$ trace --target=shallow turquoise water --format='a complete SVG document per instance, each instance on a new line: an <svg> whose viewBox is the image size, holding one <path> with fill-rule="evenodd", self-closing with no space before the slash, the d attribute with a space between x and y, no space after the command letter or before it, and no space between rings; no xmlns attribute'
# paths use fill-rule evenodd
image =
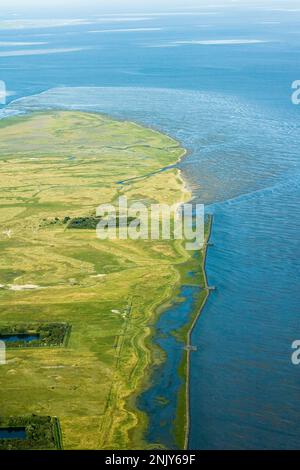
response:
<svg viewBox="0 0 300 470"><path fill-rule="evenodd" d="M290 98L292 81L300 78L300 37L299 32L300 14L264 10L234 11L227 9L209 17L150 18L146 26L160 27L162 31L127 34L99 35L87 34L88 26L47 30L52 46L83 45L91 49L77 53L0 58L0 76L19 97L27 96L25 100L11 104L5 113L49 107L71 108L105 112L117 117L132 119L157 128L179 139L191 152L180 165L194 192L195 200L207 204L207 212L214 213L213 246L208 252L208 280L219 288L211 297L193 334L193 342L199 349L192 355L191 382L191 434L190 447L199 449L298 448L300 440L300 368L291 364L291 343L300 336L298 315L299 303L299 153L300 143L299 120L300 107L292 106ZM176 394L179 383L175 368L166 367L153 374L153 386L141 400L141 405L150 415L149 439L173 447L172 426ZM269 42L252 45L149 47L176 40L212 40L226 38L258 38ZM176 307L162 317L158 328L172 328L183 318ZM29 40L47 31L26 30L17 32L0 33L1 40L16 38ZM177 344L164 342L168 358L179 358ZM156 400L167 391L169 398L168 403ZM54 87L51 91L32 98L28 96Z"/></svg>

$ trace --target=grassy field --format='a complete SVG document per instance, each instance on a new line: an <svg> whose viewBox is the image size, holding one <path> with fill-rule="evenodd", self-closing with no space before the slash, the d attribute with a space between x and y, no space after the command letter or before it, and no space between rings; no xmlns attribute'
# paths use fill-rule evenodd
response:
<svg viewBox="0 0 300 470"><path fill-rule="evenodd" d="M157 307L170 298L180 283L183 268L189 261L191 255L185 251L181 241L113 240L99 241L94 230L67 229L63 223L51 223L56 219L92 216L99 204L115 201L118 196L125 195L132 201L173 203L189 199L190 195L185 189L177 169L171 169L145 178L141 178L177 161L185 153L178 143L169 137L129 122L119 122L97 114L50 111L0 121L0 251L0 323L67 322L72 328L67 347L10 349L7 353L8 364L0 367L0 415L4 418L34 414L60 418L64 449L141 448L147 446L143 439L143 432L147 424L147 418L134 408L134 398L145 383L150 366L154 359L151 346L151 327L155 322ZM138 178L122 186L117 181Z"/></svg>

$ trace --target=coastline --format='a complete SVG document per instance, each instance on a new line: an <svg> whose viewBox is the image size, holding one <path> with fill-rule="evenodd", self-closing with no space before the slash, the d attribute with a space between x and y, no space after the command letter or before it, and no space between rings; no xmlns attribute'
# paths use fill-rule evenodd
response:
<svg viewBox="0 0 300 470"><path fill-rule="evenodd" d="M206 294L198 311L196 314L188 331L186 339L186 402L186 425L185 429L184 450L188 449L190 433L190 423L191 419L190 408L190 380L191 358L192 347L191 340L192 334L199 318L205 306L210 294L208 287L208 283L206 270L207 252L209 245L208 245L211 235L213 223L213 216L209 214L208 219L208 230L205 236L205 247L203 251L202 268L204 279L205 285L204 289Z"/></svg>
<svg viewBox="0 0 300 470"><path fill-rule="evenodd" d="M185 261L179 265L175 266L178 276L177 282L171 287L169 293L164 300L157 305L155 310L156 312L153 326L151 328L151 332L147 340L147 344L151 351L151 355L155 354L156 348L161 349L158 353L160 357L158 364L152 360L150 364L150 372L146 373L147 377L145 382L140 391L135 394L135 399L154 388L156 384L155 379L151 378L151 374L155 373L155 367L162 368L166 362L165 351L163 347L159 346L155 340L157 337L157 327L158 323L163 316L168 314L168 310L172 304L176 300L181 289L189 285L201 288L197 296L196 307L186 318L185 324L175 333L179 339L184 344L183 348L185 352L182 356L182 360L178 372L173 364L173 372L183 379L183 388L181 385L176 393L178 406L174 424L178 431L174 433L178 449L187 449L188 445L190 429L190 366L192 345L191 340L192 333L209 297L210 293L205 267L213 220L213 216L208 216L205 225L205 243L202 250L197 253L197 262L200 266L200 271L201 281L194 284L187 284L187 274L193 265L193 259L181 244L180 251L184 252L185 257ZM175 167L182 185L183 200L179 204L192 201L193 196L192 190L190 190L181 170ZM150 420L148 411L143 409L147 416L146 421ZM186 149L177 163L188 153ZM142 431L143 436L147 433L148 427L146 423L146 430ZM161 445L164 449L166 448L163 443L156 442L156 445ZM164 334L173 334L172 331L165 331ZM146 444L151 444L146 438Z"/></svg>
<svg viewBox="0 0 300 470"><path fill-rule="evenodd" d="M162 307L172 302L185 283L184 279L188 277L188 273L194 262L190 253L185 250L182 239L173 243L176 256L170 263L170 284L159 295L153 304L149 305L140 324L145 329L143 334L139 331L140 336L133 339L134 350L139 360L137 367L132 370L128 385L129 395L121 393L119 397L120 409L127 408L127 417L124 416L124 426L123 431L124 441L131 441L137 448L141 443L148 444L143 438L147 425L147 418L135 407L134 398L142 393L149 378L153 366L164 362L162 358L158 359L157 349L153 342L157 320L163 315ZM175 148L179 153L176 160L166 169L167 175L139 175L134 182L149 179L145 185L155 191L155 181L165 178L167 183L166 194L162 197L171 204L174 198L170 193L169 188L174 190L175 185L178 191L174 202L179 205L192 200L192 194L183 176L182 171L176 166L186 155L188 151L182 147L180 142L168 136L174 144L169 147L169 151ZM189 378L189 366L190 355L182 354L186 365L186 375L184 380L186 392L185 399L185 414L178 414L178 419L184 421L184 429L189 430L189 398L187 394ZM157 130L149 129L160 139L165 135ZM124 122L143 130L144 126L128 121ZM88 115L96 117L103 115L99 113L88 113ZM103 433L106 437L102 443L105 449L108 434ZM69 447L68 439L64 431L64 422L62 431ZM130 190L138 191L134 184ZM40 111L30 113L35 117ZM200 313L195 317L193 316L195 324ZM128 438L132 431L135 438ZM19 122L18 117L14 117L14 122ZM185 319L188 325L190 316ZM186 347L189 344L187 336ZM130 395L130 389L135 392ZM52 115L49 110L46 114ZM149 178L154 176L154 181ZM19 121L23 122L23 116ZM204 306L200 306L200 312ZM105 423L103 429L107 429ZM204 263L201 270L205 268ZM44 111L40 114L45 115ZM174 186L170 185L172 181ZM144 377L145 381L141 383Z"/></svg>
<svg viewBox="0 0 300 470"><path fill-rule="evenodd" d="M152 380L153 369L162 367L165 363L164 352L155 342L157 335L157 324L160 318L164 316L168 308L176 298L180 290L184 284L184 276L181 270L181 266L185 266L186 273L192 267L192 258L189 253L184 247L182 239L176 242L176 248L181 257L180 263L173 265L175 277L173 284L168 286L168 288L162 297L155 302L152 307L152 314L150 314L148 320L152 323L141 339L145 346L149 351L150 356L148 362L145 366L144 374L141 374L142 383L137 386L137 390L128 398L129 410L137 416L137 422L141 423L128 432L134 436L133 441L143 443L138 448L147 449L152 449L152 443L148 441L145 436L148 430L149 424L149 414L146 409L141 410L137 405L137 401L141 396L155 385L155 381ZM166 168L166 170L172 170L176 172L176 179L180 180L182 198L175 203L179 206L192 200L192 192L189 188L187 182L183 176L183 171L176 166L187 155L188 150L182 147L180 142L169 136L182 150L181 155L171 168ZM165 445L155 442L156 448L166 449ZM152 174L139 177L146 180L150 177L157 176ZM154 132L161 134L159 130L154 130ZM157 174L164 169L162 169L155 173Z"/></svg>
<svg viewBox="0 0 300 470"><path fill-rule="evenodd" d="M190 425L191 416L190 413L190 380L191 354L194 349L191 340L193 331L210 295L210 291L207 278L206 269L207 252L213 224L213 217L208 214L205 225L205 244L203 248L199 253L197 260L200 266L200 271L202 278L199 283L194 286L199 286L200 290L197 295L197 301L184 326L178 332L178 339L182 342L185 353L183 354L178 373L182 381L182 383L178 391L178 401L177 414L175 424L176 441L179 449L187 450L189 445Z"/></svg>

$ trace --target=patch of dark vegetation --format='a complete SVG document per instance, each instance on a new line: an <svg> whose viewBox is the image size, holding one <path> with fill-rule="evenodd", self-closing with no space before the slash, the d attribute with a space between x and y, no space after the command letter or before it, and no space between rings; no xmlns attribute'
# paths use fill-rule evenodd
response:
<svg viewBox="0 0 300 470"><path fill-rule="evenodd" d="M132 222L136 223L137 228L140 224L138 219L134 217L120 217L118 216L107 219L91 215L93 216L83 216L71 218L72 217L66 216L61 219L57 217L53 219L44 219L40 225L40 227L46 226L59 225L66 225L68 229L76 229L95 230L100 221L105 221L111 225L117 227L117 228L129 226Z"/></svg>
<svg viewBox="0 0 300 470"><path fill-rule="evenodd" d="M98 224L101 220L101 217L92 216L89 216L85 217L77 217L70 220L68 224L68 229L96 229Z"/></svg>
<svg viewBox="0 0 300 470"><path fill-rule="evenodd" d="M8 349L12 348L45 347L61 347L67 345L71 330L71 326L67 323L51 323L41 322L39 323L36 322L32 323L12 323L0 324L0 340L4 341Z"/></svg>
<svg viewBox="0 0 300 470"><path fill-rule="evenodd" d="M80 217L71 219L68 225L68 229L96 229L99 222L104 221L111 226L115 226L116 228L129 226L131 223L136 222L138 226L140 221L134 217L112 217L108 219L104 219L101 217L92 216L90 217Z"/></svg>
<svg viewBox="0 0 300 470"><path fill-rule="evenodd" d="M56 417L31 415L26 417L10 417L6 418L0 417L0 450L57 450L62 449L62 442L59 421ZM1 429L4 436L4 438L1 438ZM11 432L12 437L13 438L8 437ZM21 436L18 438L18 433Z"/></svg>

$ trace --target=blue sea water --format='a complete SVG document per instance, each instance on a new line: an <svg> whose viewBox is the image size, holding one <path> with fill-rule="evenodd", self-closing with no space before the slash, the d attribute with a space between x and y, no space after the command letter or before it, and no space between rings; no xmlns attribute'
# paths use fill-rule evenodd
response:
<svg viewBox="0 0 300 470"><path fill-rule="evenodd" d="M148 16L145 20L107 22L99 24L0 31L0 41L46 41L48 45L15 47L0 46L0 77L15 94L8 99L9 103L2 111L3 116L20 111L54 107L104 112L123 119L131 119L159 129L179 139L190 151L180 165L197 201L207 205L207 212L214 214L213 247L209 249L207 265L209 281L218 288L211 296L193 333L193 343L199 349L191 355L191 426L190 449L300 448L300 367L291 364L291 342L300 338L299 305L299 238L300 220L299 207L300 137L299 126L300 108L291 103L291 83L300 78L300 12L286 10L283 3L283 11L267 8L218 7L210 14ZM171 373L165 368L160 380L154 373L152 389L141 399L150 417L149 439L172 447L171 433L178 382L174 366ZM1 51L67 48L83 48L79 51L38 55L1 56ZM169 403L165 407L154 400L168 387ZM90 33L94 30L159 28L154 30ZM240 44L196 44L192 41L216 41L236 40ZM174 359L176 344L166 345L167 356ZM160 322L170 322L173 329L173 316L163 316ZM244 40L263 41L245 45ZM180 320L175 310L174 324Z"/></svg>

